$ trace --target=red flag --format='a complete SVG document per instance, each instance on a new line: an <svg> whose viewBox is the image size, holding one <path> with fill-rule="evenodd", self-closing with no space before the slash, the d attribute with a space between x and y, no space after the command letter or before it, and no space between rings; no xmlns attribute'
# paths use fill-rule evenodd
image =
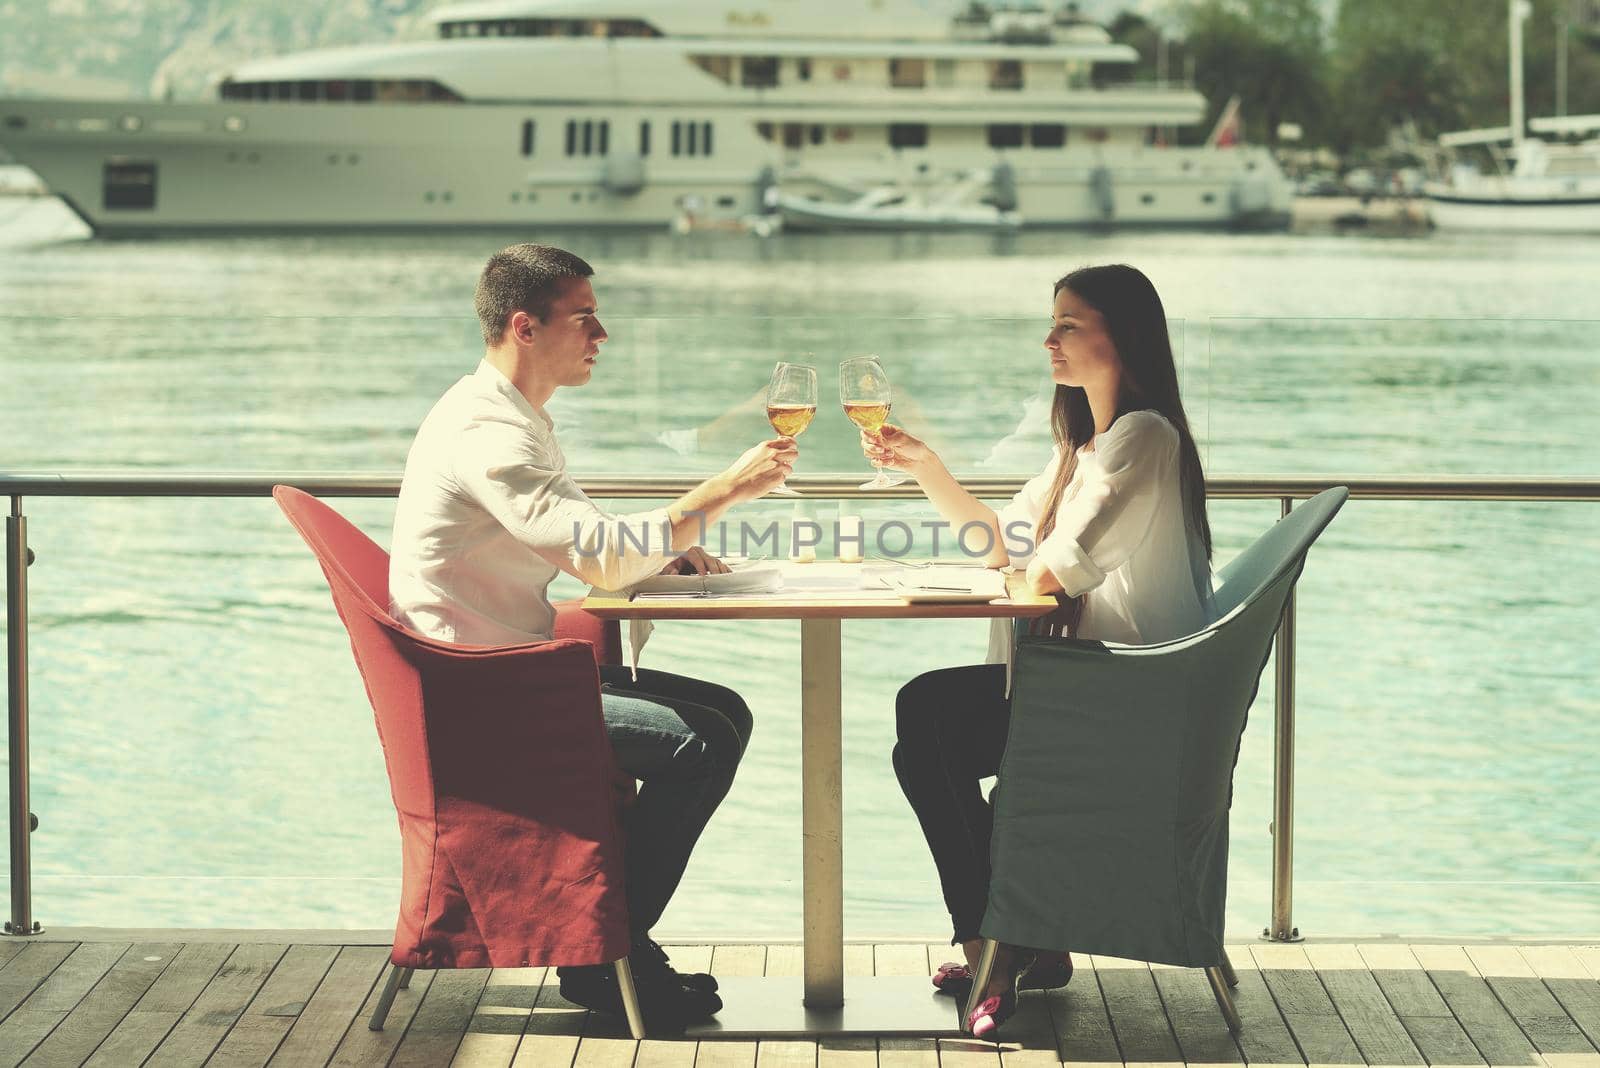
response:
<svg viewBox="0 0 1600 1068"><path fill-rule="evenodd" d="M1230 147L1242 143L1243 133L1239 115L1240 105L1240 98L1237 94L1230 98L1207 141L1207 146L1217 148Z"/></svg>

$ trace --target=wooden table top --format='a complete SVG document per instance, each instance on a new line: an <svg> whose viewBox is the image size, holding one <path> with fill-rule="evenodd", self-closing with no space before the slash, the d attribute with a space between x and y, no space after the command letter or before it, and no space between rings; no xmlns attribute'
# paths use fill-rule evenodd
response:
<svg viewBox="0 0 1600 1068"><path fill-rule="evenodd" d="M733 599L701 596L631 598L626 595L591 589L582 608L604 619L752 619L1027 618L1043 616L1058 606L1052 596L1035 596L1026 590L1024 574L1017 572L1006 576L1009 597L992 602L945 603L941 602L910 603L881 596L852 597L846 594L835 597L785 597L782 590L766 596L741 595Z"/></svg>

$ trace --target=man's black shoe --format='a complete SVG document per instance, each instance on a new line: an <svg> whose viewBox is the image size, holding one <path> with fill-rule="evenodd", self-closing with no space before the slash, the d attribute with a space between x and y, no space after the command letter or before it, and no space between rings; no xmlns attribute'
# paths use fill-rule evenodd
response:
<svg viewBox="0 0 1600 1068"><path fill-rule="evenodd" d="M646 1028L653 1034L679 1034L687 1025L708 1019L723 1007L717 993L686 987L676 981L676 973L668 970L647 970L643 977L635 970L634 982ZM619 1016L624 1015L620 990L612 965L557 968L561 997L582 1007Z"/></svg>
<svg viewBox="0 0 1600 1068"><path fill-rule="evenodd" d="M655 940L646 940L644 946L634 950L630 957L634 968L661 966L674 973L678 978L680 984L691 989L714 994L719 988L718 982L711 974L702 972L686 973L678 972L671 967L670 961L664 949Z"/></svg>

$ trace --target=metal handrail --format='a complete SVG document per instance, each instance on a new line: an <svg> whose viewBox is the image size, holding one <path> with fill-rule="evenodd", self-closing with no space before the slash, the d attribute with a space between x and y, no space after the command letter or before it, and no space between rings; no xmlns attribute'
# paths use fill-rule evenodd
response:
<svg viewBox="0 0 1600 1068"><path fill-rule="evenodd" d="M268 497L275 485L291 485L320 497L397 497L400 478L377 474L345 475L308 473L180 474L105 473L0 473L0 495L12 498L7 523L8 743L10 790L11 917L4 926L9 935L35 935L41 927L32 917L30 836L37 823L29 808L27 633L27 567L33 555L28 548L22 502L26 496L151 498ZM1338 484L1348 488L1351 498L1368 500L1565 502L1600 500L1600 478L1406 477L1345 478L1327 477L1242 476L1207 479L1209 499L1275 499L1286 516L1295 502ZM1294 726L1294 650L1295 600L1291 593L1276 639L1274 764L1273 875L1271 921L1262 936L1277 941L1297 941L1301 936L1292 923ZM677 498L699 483L694 477L605 475L579 480L586 493L599 498ZM857 474L791 476L787 483L814 498L914 499L923 496L914 482L888 489L863 490ZM1023 488L1025 476L962 477L966 489L983 498L1008 497Z"/></svg>

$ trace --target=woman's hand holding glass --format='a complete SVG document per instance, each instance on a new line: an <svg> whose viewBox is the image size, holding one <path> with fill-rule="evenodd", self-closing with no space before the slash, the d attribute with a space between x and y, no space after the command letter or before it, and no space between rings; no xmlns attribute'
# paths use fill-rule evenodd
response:
<svg viewBox="0 0 1600 1068"><path fill-rule="evenodd" d="M915 475L920 467L937 458L932 449L921 440L902 428L891 424L885 424L875 431L861 431L860 438L863 451L869 460L878 465L893 467Z"/></svg>

